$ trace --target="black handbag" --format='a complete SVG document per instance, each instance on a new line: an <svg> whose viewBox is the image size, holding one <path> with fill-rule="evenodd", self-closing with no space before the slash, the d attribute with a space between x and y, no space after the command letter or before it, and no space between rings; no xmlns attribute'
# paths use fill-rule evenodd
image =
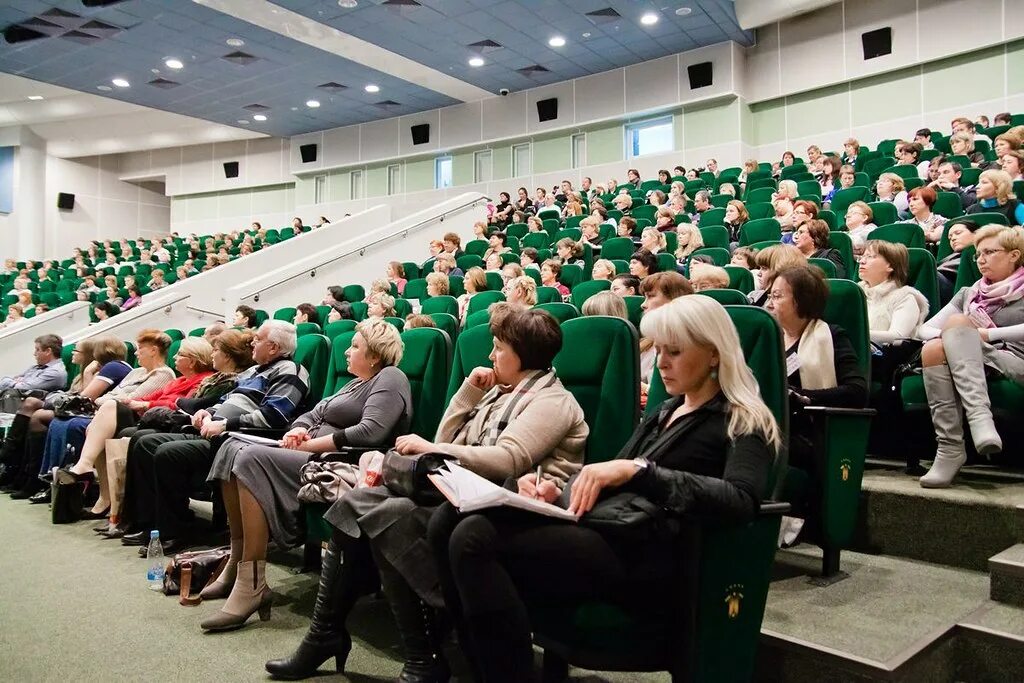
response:
<svg viewBox="0 0 1024 683"><path fill-rule="evenodd" d="M191 424L191 416L178 411L163 407L158 407L147 410L141 417L137 425L138 429L152 429L161 432L178 432L184 427Z"/></svg>
<svg viewBox="0 0 1024 683"><path fill-rule="evenodd" d="M593 529L608 538L627 540L633 542L643 542L673 534L678 525L671 520L664 509L638 493L619 491L598 500L590 511L580 517L579 525ZM572 488L567 485L566 490Z"/></svg>
<svg viewBox="0 0 1024 683"><path fill-rule="evenodd" d="M64 394L51 398L51 401L55 417L63 419L68 419L76 417L94 417L97 407L93 400L85 396L69 394Z"/></svg>
<svg viewBox="0 0 1024 683"><path fill-rule="evenodd" d="M455 458L441 453L427 453L416 455L402 455L394 450L389 450L385 455L382 468L383 483L391 492L408 498L420 505L438 505L446 499L427 477L441 468L445 462Z"/></svg>
<svg viewBox="0 0 1024 683"><path fill-rule="evenodd" d="M86 494L89 487L93 484L93 479L80 480L66 470L58 470L51 485L51 524L62 524L78 522L82 517Z"/></svg>

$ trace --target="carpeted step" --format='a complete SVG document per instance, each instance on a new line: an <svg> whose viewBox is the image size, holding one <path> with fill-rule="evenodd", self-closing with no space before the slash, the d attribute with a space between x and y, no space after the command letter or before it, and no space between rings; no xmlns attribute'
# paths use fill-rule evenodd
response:
<svg viewBox="0 0 1024 683"><path fill-rule="evenodd" d="M1024 608L1024 543L1010 547L989 559L990 581L990 596L992 600Z"/></svg>

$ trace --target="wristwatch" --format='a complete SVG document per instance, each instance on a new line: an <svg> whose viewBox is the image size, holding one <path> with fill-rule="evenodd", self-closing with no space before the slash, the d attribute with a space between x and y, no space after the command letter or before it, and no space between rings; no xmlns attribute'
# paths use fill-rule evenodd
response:
<svg viewBox="0 0 1024 683"><path fill-rule="evenodd" d="M645 457L637 457L632 459L633 464L636 466L638 471L641 470L647 469L650 463Z"/></svg>

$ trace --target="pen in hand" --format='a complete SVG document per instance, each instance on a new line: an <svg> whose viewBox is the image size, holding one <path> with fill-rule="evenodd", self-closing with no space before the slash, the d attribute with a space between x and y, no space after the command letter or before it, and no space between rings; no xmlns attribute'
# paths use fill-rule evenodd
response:
<svg viewBox="0 0 1024 683"><path fill-rule="evenodd" d="M539 490L542 479L542 466L537 467L535 482L535 489L534 498L541 498L540 492Z"/></svg>

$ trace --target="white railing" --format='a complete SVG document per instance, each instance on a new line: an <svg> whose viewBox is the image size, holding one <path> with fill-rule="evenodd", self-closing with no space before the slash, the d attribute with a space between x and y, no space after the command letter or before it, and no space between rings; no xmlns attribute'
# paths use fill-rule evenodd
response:
<svg viewBox="0 0 1024 683"><path fill-rule="evenodd" d="M67 344L69 336L89 324L89 304L85 302L73 302L0 330L0 376L10 376L21 372L33 363L33 340L43 334L58 334Z"/></svg>

